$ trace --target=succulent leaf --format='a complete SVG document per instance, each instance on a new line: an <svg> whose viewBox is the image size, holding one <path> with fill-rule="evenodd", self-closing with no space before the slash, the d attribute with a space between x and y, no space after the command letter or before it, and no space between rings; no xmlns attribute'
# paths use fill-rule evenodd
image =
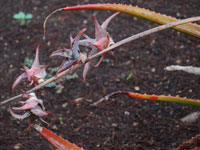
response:
<svg viewBox="0 0 200 150"><path fill-rule="evenodd" d="M72 47L71 49L73 54L72 55L73 58L76 59L79 57L80 50L79 49L79 42L81 35L88 29L85 28L83 29L78 33L74 39L70 38L71 39L71 43Z"/></svg>
<svg viewBox="0 0 200 150"><path fill-rule="evenodd" d="M90 53L89 52L89 56L91 56L97 53L98 53L98 49L100 51L115 43L114 42L112 38L111 39L109 34L106 30L106 29L108 25L113 18L119 14L119 12L116 13L109 17L100 25L98 21L97 20L96 16L94 16L95 26L95 39L86 39L85 41L81 41L81 45L85 46L89 46L89 45L93 46L93 47ZM86 79L87 72L90 70L92 62L90 61L85 64L83 71L83 81L87 80ZM99 62L94 66L97 67L100 65L104 58L106 54L103 54L100 59ZM114 57L113 53L111 52L107 54L112 55L110 56ZM87 45L86 42L86 41L88 41Z"/></svg>
<svg viewBox="0 0 200 150"><path fill-rule="evenodd" d="M10 114L13 115L11 116L19 120L22 120L30 116L32 114L29 112L27 112L22 115L15 114L12 110L10 106L9 107Z"/></svg>
<svg viewBox="0 0 200 150"><path fill-rule="evenodd" d="M20 101L19 103L24 105L20 107L13 107L14 110L21 110L26 111L26 113L22 115L15 114L12 110L10 106L9 107L10 114L15 118L21 120L22 120L29 117L33 114L36 116L43 117L48 115L50 113L45 112L45 108L43 104L43 101L42 100L37 98L35 94L36 93L31 93L27 95L26 94L27 100L25 101Z"/></svg>
<svg viewBox="0 0 200 150"><path fill-rule="evenodd" d="M96 102L91 105L95 106L103 101L107 100L111 97L115 95L122 94L124 94L130 97L144 100L158 101L169 102L182 104L198 107L200 107L200 100L194 99L183 98L176 96L170 96L160 95L156 95L142 94L133 92L125 91L118 91L111 93L108 95L102 98Z"/></svg>
<svg viewBox="0 0 200 150"><path fill-rule="evenodd" d="M69 60L71 59L68 60L64 59L57 72L56 75L57 77L58 73L60 73L62 71L71 67L75 61L76 60Z"/></svg>
<svg viewBox="0 0 200 150"><path fill-rule="evenodd" d="M120 12L117 12L115 13L109 17L102 23L101 27L106 30L107 28L107 27L112 19L117 16Z"/></svg>
<svg viewBox="0 0 200 150"><path fill-rule="evenodd" d="M38 125L35 125L35 129L45 138L53 145L59 150L83 150L83 148L79 147L72 143L67 140L63 139L62 137L57 135L51 131L46 128L42 127Z"/></svg>
<svg viewBox="0 0 200 150"><path fill-rule="evenodd" d="M27 78L28 78L27 74L25 73L24 73L19 76L17 78L13 84L12 87L12 91L14 91L14 90L17 86L17 85Z"/></svg>
<svg viewBox="0 0 200 150"><path fill-rule="evenodd" d="M50 56L50 57L59 56L66 57L67 58L71 57L68 55L70 54L70 50L68 49L61 49L54 51Z"/></svg>
<svg viewBox="0 0 200 150"><path fill-rule="evenodd" d="M66 11L73 10L80 10L84 9L95 10L100 10L115 11L128 14L134 16L140 17L157 23L160 24L166 24L172 22L177 21L177 19L173 17L165 15L148 10L149 9L140 8L136 6L121 4L110 4L108 3L104 4L101 3L97 4L92 4L80 5L68 7L63 8L62 10ZM172 28L177 30L191 35L200 38L200 25L193 23L187 23L185 24L176 26L172 27Z"/></svg>
<svg viewBox="0 0 200 150"><path fill-rule="evenodd" d="M86 81L86 77L87 73L90 69L93 64L94 61L93 60L88 62L84 65L83 74L83 81ZM89 56L91 56L97 53L98 51L96 47L93 47L90 53L89 52Z"/></svg>
<svg viewBox="0 0 200 150"><path fill-rule="evenodd" d="M13 92L14 90L17 86L20 83L25 79L27 78L32 84L33 82L38 84L42 81L43 81L46 76L47 75L45 70L46 66L44 65L40 65L39 60L39 46L37 46L36 51L36 53L34 61L31 68L29 69L27 66L23 65L22 65L24 73L19 76L18 77L15 81L12 87Z"/></svg>
<svg viewBox="0 0 200 150"><path fill-rule="evenodd" d="M82 60L82 56L79 47L79 41L81 36L87 29L85 28L81 30L75 37L74 39L70 34L71 48L71 49L69 52L68 49L63 49L54 51L50 56L50 57L57 56L61 56L65 57L65 58L62 63L57 72L56 75L62 71L69 68L77 63L81 60Z"/></svg>
<svg viewBox="0 0 200 150"><path fill-rule="evenodd" d="M23 106L19 107L13 107L14 110L28 110L34 108L37 104L38 106L38 102L34 101L30 101L32 102L25 102L25 104Z"/></svg>
<svg viewBox="0 0 200 150"><path fill-rule="evenodd" d="M49 113L48 113L43 110L42 110L40 106L36 106L36 107L30 110L33 114L40 117L44 117L49 115Z"/></svg>

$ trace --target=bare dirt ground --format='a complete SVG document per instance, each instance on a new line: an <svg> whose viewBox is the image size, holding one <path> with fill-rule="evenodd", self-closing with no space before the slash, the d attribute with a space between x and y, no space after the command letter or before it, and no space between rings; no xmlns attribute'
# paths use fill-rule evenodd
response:
<svg viewBox="0 0 200 150"><path fill-rule="evenodd" d="M99 104L98 107L91 107L90 104L105 95L118 90L134 91L151 94L178 95L182 97L186 97L199 99L200 81L200 77L182 72L166 72L163 68L169 65L187 65L200 66L200 39L169 29L137 40L116 49L116 63L109 61L103 62L98 68L94 68L89 72L86 83L82 81L82 68L77 71L79 77L72 80L64 81L63 86L62 93L56 94L55 88L46 88L42 89L38 97L44 100L47 110L52 113L45 120L51 123L50 127L47 127L59 135L84 148L90 150L98 149L109 150L144 150L148 149L161 150L167 150L175 148L182 143L199 133L199 120L191 124L184 124L180 122L180 118L199 109L193 107L169 103L145 101L130 98L125 96L121 96L113 98L109 101ZM0 19L1 17L0 32L0 76L0 92L1 100L5 99L20 93L19 89L12 93L11 88L14 81L21 72L20 70L25 58L34 58L35 50L36 46L40 43L42 36L42 25L45 18L49 13L58 8L80 4L93 3L105 3L108 1L102 0L82 0L72 1L59 0L53 1L27 0L1 0ZM40 60L42 64L47 64L49 69L60 65L61 59L50 59L49 56L52 52L60 48L69 47L69 34L75 35L83 28L88 27L87 34L94 38L94 28L93 15L95 14L100 22L113 13L100 11L89 11L83 10L81 11L61 12L52 17L47 24L47 37L46 41L42 43L40 50ZM19 121L13 120L8 110L8 105L0 107L0 150L7 150L16 149L16 144L22 149L36 150L55 149L46 140L33 130L29 135L25 130L28 126L27 120ZM171 1L161 0L129 0L125 1L119 0L111 0L110 3L120 3L136 5L179 18L185 18L199 15L200 0L175 0ZM114 40L117 41L129 36L151 28L157 26L157 24L138 18L123 14L121 14L113 19L108 29ZM27 26L20 26L18 21L13 19L13 14L18 13L20 11L33 14L33 18ZM78 104L74 104L72 100L83 97L84 101ZM133 75L128 81L127 77L132 71ZM39 121L38 123L46 127L47 126ZM13 102L10 106L16 106Z"/></svg>

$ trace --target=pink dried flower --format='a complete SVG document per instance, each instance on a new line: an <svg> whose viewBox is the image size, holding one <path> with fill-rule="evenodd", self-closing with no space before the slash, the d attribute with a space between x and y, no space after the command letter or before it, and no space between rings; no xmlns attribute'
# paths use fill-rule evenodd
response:
<svg viewBox="0 0 200 150"><path fill-rule="evenodd" d="M99 49L99 51L101 51L105 49L113 44L114 44L114 42L110 35L106 30L107 27L110 22L113 18L119 14L119 12L116 13L106 19L102 24L102 25L99 24L96 18L96 16L94 16L95 26L95 39L90 39L90 38L80 41L80 45L85 46L93 46L91 52L90 51L89 56L91 56L97 53ZM83 79L85 82L86 75L88 71L91 67L92 62L90 61L85 64L83 72ZM103 60L106 54L103 54L100 59L98 63L97 63L95 67L99 66L100 64ZM108 54L111 55L113 58L113 54L111 53Z"/></svg>
<svg viewBox="0 0 200 150"><path fill-rule="evenodd" d="M73 39L71 35L70 36L71 45L71 49L62 49L54 51L50 56L50 57L59 56L65 57L64 61L63 62L59 68L56 74L57 74L65 69L67 69L81 61L81 62L85 62L86 60L86 56L80 52L79 45L79 41L81 36L86 30L86 28L83 29L78 33L74 39Z"/></svg>
<svg viewBox="0 0 200 150"><path fill-rule="evenodd" d="M45 108L43 104L43 101L42 100L37 98L35 94L36 93L30 93L27 98L29 98L25 101L20 101L19 103L24 105L20 107L14 107L11 109L10 105L9 108L9 110L11 115L15 118L21 120L22 120L31 116L32 115L33 115L41 117L47 116L50 113L45 112ZM20 110L27 111L22 115L20 115L16 114L12 111L12 109L14 110Z"/></svg>
<svg viewBox="0 0 200 150"><path fill-rule="evenodd" d="M36 49L36 55L33 63L31 68L29 69L27 66L23 65L23 69L21 69L25 72L23 73L19 76L18 77L15 81L12 87L13 92L14 90L18 84L27 78L31 83L31 84L34 83L40 84L39 83L43 82L46 75L46 71L45 70L46 66L42 65L40 65L39 60L39 45Z"/></svg>

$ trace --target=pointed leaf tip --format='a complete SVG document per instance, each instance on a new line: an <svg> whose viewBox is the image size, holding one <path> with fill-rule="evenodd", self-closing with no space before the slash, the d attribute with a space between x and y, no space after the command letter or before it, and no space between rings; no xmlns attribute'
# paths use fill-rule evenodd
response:
<svg viewBox="0 0 200 150"><path fill-rule="evenodd" d="M121 12L117 12L115 13L109 17L102 23L101 27L106 30L107 27L111 20L119 14Z"/></svg>
<svg viewBox="0 0 200 150"><path fill-rule="evenodd" d="M12 110L10 106L9 107L9 111L12 116L13 117L19 120L22 120L30 116L31 114L28 112L24 113L26 114L21 115L15 114Z"/></svg>
<svg viewBox="0 0 200 150"><path fill-rule="evenodd" d="M74 39L71 37L73 40L74 41L79 40L81 36L87 29L88 28L83 28L76 36ZM70 33L70 35L71 35L71 34Z"/></svg>
<svg viewBox="0 0 200 150"><path fill-rule="evenodd" d="M57 136L56 134L44 127L38 126L40 125L35 125L34 128L45 138L53 145L58 149L61 150L84 150L83 148L79 147L72 143L67 140L66 140L60 136Z"/></svg>
<svg viewBox="0 0 200 150"><path fill-rule="evenodd" d="M19 84L25 79L29 77L26 75L28 74L24 73L19 76L17 78L13 84L12 86L12 90L13 92L18 85Z"/></svg>
<svg viewBox="0 0 200 150"><path fill-rule="evenodd" d="M36 49L36 53L34 61L32 67L33 69L33 67L40 68L39 57L39 51L40 45L38 45Z"/></svg>

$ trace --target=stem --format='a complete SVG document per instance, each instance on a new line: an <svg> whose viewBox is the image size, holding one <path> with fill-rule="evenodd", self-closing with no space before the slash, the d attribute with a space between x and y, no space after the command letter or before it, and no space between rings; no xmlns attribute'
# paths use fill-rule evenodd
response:
<svg viewBox="0 0 200 150"><path fill-rule="evenodd" d="M171 28L171 27L187 23L192 22L198 21L200 20L200 16L198 17L194 17L177 21L175 22L164 25L159 26L145 31L129 37L116 43L100 52L96 53L98 54L93 55L90 57L88 59L85 63L81 64L80 63L60 73L55 77L53 77L40 84L33 88L27 91L27 93L33 92L56 80L72 72L80 67L87 62L110 51L115 48L120 46L129 42L140 38L153 33L166 29ZM22 97L22 94L21 94L14 97L8 99L1 102L0 101L0 106L3 105L4 105L18 98ZM59 9L50 14L48 17L54 13L58 11L60 11L63 9ZM46 21L48 19L45 19L45 23Z"/></svg>
<svg viewBox="0 0 200 150"><path fill-rule="evenodd" d="M112 97L119 94L123 94L127 95L130 93L127 91L117 91L109 94L97 101L90 105L92 106L96 106L100 103L104 101L106 101L110 99Z"/></svg>
<svg viewBox="0 0 200 150"><path fill-rule="evenodd" d="M58 9L50 13L45 19L43 26L43 40L47 39L46 38L45 36L46 32L46 23L49 18L54 14L58 12L63 10L65 8L62 8Z"/></svg>

